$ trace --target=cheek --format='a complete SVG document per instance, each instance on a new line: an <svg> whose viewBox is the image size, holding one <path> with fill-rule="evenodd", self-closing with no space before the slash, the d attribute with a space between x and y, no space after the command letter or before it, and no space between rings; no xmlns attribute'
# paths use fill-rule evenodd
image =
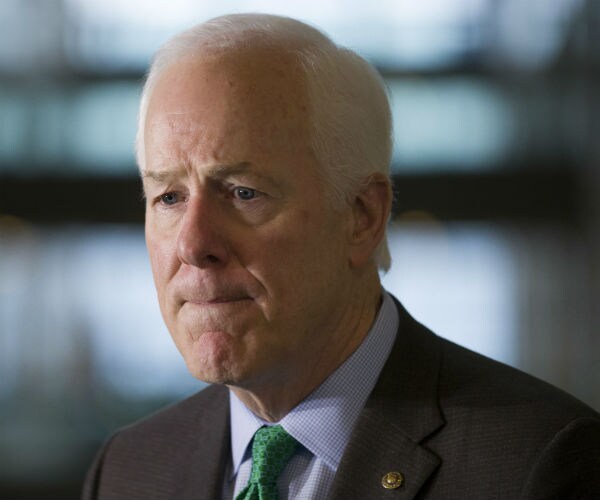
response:
<svg viewBox="0 0 600 500"><path fill-rule="evenodd" d="M312 233L310 225L304 217L294 217L296 218L279 221L277 226L264 233L262 237L256 240L256 244L253 253L258 256L265 271L272 270L275 274L288 273L293 274L302 272L304 263L311 251L312 243Z"/></svg>
<svg viewBox="0 0 600 500"><path fill-rule="evenodd" d="M322 280L327 280L327 275L343 265L343 250L338 228L324 228L318 214L307 211L298 212L293 220L287 219L275 230L270 231L254 242L252 253L254 260L248 260L248 270L259 279L272 295L284 295L289 298L321 287Z"/></svg>
<svg viewBox="0 0 600 500"><path fill-rule="evenodd" d="M171 278L177 270L177 257L176 246L174 239L162 237L158 235L146 226L146 244L148 251L150 263L156 288L161 302L165 292L165 288Z"/></svg>

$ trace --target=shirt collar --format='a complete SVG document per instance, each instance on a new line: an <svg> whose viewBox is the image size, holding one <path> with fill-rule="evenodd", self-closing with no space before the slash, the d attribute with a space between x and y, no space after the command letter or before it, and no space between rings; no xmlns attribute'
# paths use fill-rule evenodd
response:
<svg viewBox="0 0 600 500"><path fill-rule="evenodd" d="M399 324L398 313L392 297L383 290L383 300L375 321L368 334L355 352L314 391L294 408L279 422L290 435L333 470L337 469L355 423L364 405L376 382L393 346ZM271 425L254 415L230 390L232 471L232 476L237 473L254 434L262 425Z"/></svg>

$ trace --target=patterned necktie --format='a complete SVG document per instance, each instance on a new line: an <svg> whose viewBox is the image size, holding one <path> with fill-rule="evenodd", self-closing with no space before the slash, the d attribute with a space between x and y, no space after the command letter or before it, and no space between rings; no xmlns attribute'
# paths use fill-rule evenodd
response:
<svg viewBox="0 0 600 500"><path fill-rule="evenodd" d="M296 449L298 442L279 425L260 428L255 434L252 449L252 466L250 479L246 487L237 495L236 500L278 500L277 479Z"/></svg>

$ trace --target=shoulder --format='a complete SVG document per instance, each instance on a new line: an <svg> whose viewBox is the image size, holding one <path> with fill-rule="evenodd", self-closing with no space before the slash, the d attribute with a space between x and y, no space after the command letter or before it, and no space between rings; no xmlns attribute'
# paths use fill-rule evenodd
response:
<svg viewBox="0 0 600 500"><path fill-rule="evenodd" d="M440 350L439 397L446 414L458 416L467 408L477 409L478 414L483 415L488 411L495 415L501 415L505 412L518 419L511 422L512 426L517 427L519 423L531 419L535 420L537 427L546 425L552 428L579 417L600 418L598 413L574 397L552 385L520 370L478 354L444 339L436 337Z"/></svg>
<svg viewBox="0 0 600 500"><path fill-rule="evenodd" d="M441 465L430 482L430 490L442 497L451 497L461 491L472 491L474 497L489 498L580 498L569 496L573 491L581 495L600 494L600 415L590 407L560 389L521 371L478 354L437 336L415 320L399 305L401 323L392 363L396 366L394 377L385 379L389 387L394 385L416 387L410 392L412 409L425 407L439 416L429 435L417 434L420 444L439 458ZM400 416L406 426L415 425Z"/></svg>
<svg viewBox="0 0 600 500"><path fill-rule="evenodd" d="M155 460L156 450L160 450L161 454L166 460L180 454L189 448L191 443L195 443L199 436L224 426L215 426L215 422L227 423L228 407L228 390L222 386L210 386L205 389L186 399L159 411L135 423L121 429L112 437L109 443L110 454L114 458L118 456L126 460L131 454L135 455L137 461L147 455L149 459Z"/></svg>
<svg viewBox="0 0 600 500"><path fill-rule="evenodd" d="M435 337L440 349L438 400L445 424L441 432L431 438L428 444L444 460L438 479L440 483L465 481L464 487L486 478L496 478L498 493L514 488L514 494L524 498L568 498L575 492L585 499L587 495L600 493L600 415L591 408L567 393L545 382L514 368L487 358L440 338ZM491 480L485 488L491 488Z"/></svg>
<svg viewBox="0 0 600 500"><path fill-rule="evenodd" d="M556 419L560 423L571 418L584 417L600 418L598 413L574 397L552 385L522 371L474 352L436 335L417 321L398 303L400 318L400 327L397 344L401 342L400 351L409 351L414 359L410 361L415 367L427 363L427 373L436 379L437 398L445 413L459 416L461 412L475 410L480 414L489 408L494 414L504 410L525 416L529 415L539 421ZM401 353L396 357L396 361L406 362Z"/></svg>
<svg viewBox="0 0 600 500"><path fill-rule="evenodd" d="M440 339L442 350L439 390L439 399L446 423L443 433L432 439L430 445L461 466L457 468L446 465L446 471L453 475L462 469L469 483L485 476L499 478L499 491L511 481L516 493L524 498L589 498L600 493L600 414L570 395L549 384L518 370L491 360ZM442 473L440 479L447 476Z"/></svg>
<svg viewBox="0 0 600 500"><path fill-rule="evenodd" d="M120 498L171 498L187 479L192 458L201 467L206 459L218 462L227 441L229 420L228 415L228 390L222 386L210 386L200 392L116 432L99 452L87 475L84 487L83 499Z"/></svg>
<svg viewBox="0 0 600 500"><path fill-rule="evenodd" d="M184 438L191 433L196 434L201 427L207 424L213 426L216 416L225 416L228 412L228 391L225 386L210 386L191 396L121 429L117 433L118 441L135 441L152 437L159 440L161 436L167 436L170 441L176 436Z"/></svg>

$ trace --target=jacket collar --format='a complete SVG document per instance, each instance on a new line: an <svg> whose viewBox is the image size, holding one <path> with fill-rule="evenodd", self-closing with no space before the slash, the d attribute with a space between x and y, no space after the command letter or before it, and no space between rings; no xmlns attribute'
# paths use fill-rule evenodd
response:
<svg viewBox="0 0 600 500"><path fill-rule="evenodd" d="M397 301L400 323L395 345L376 385L357 423L334 480L329 500L352 498L410 499L414 497L441 462L439 458L422 444L425 438L443 426L445 422L438 404L438 380L441 358L440 348L434 335L412 318ZM392 490L382 487L382 477L389 472L400 472L404 479L401 487Z"/></svg>

